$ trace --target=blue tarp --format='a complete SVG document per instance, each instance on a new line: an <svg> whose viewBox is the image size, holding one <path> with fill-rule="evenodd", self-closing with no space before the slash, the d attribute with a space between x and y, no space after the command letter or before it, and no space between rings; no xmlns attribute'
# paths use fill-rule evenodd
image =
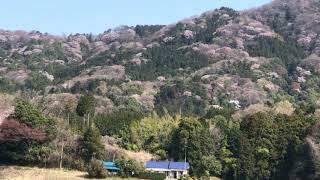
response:
<svg viewBox="0 0 320 180"><path fill-rule="evenodd" d="M103 165L105 169L113 171L118 171L121 170L117 167L116 166L114 162L111 162L103 161Z"/></svg>
<svg viewBox="0 0 320 180"><path fill-rule="evenodd" d="M148 161L145 165L146 168L153 168L170 169L178 169L185 170L189 169L189 163L187 162L166 162L152 161Z"/></svg>

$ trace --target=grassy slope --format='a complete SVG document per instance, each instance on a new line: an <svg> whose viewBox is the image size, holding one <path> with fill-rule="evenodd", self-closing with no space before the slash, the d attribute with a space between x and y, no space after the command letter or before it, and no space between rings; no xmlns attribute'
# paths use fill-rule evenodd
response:
<svg viewBox="0 0 320 180"><path fill-rule="evenodd" d="M0 166L0 179L3 180L83 180L87 178L85 178L86 172L77 171L73 171L56 169L43 169L31 167L11 166ZM120 178L108 178L104 180L120 180ZM134 180L136 179L132 179L130 180Z"/></svg>

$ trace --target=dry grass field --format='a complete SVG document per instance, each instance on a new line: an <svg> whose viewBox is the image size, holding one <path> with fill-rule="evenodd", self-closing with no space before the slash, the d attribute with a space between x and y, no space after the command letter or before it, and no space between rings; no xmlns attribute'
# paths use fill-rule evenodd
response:
<svg viewBox="0 0 320 180"><path fill-rule="evenodd" d="M85 178L86 172L65 170L55 169L44 169L31 167L9 166L0 166L0 180L84 180ZM104 180L121 180L121 178L107 178ZM134 180L136 179L132 179L130 180Z"/></svg>

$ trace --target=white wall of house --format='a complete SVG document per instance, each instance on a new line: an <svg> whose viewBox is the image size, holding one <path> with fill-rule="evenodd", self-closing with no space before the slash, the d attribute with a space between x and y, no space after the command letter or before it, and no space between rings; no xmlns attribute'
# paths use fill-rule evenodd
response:
<svg viewBox="0 0 320 180"><path fill-rule="evenodd" d="M148 171L161 173L165 173L166 175L166 179L179 179L181 175L188 174L188 171L187 170L175 169L170 169L154 168L147 168L146 170Z"/></svg>

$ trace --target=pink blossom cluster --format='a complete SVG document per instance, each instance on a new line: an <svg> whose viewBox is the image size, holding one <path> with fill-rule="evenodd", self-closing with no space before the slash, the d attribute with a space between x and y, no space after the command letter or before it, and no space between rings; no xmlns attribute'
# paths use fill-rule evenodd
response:
<svg viewBox="0 0 320 180"><path fill-rule="evenodd" d="M187 39L192 39L194 35L193 36L193 31L189 30L185 30L183 35L185 35L183 36Z"/></svg>

